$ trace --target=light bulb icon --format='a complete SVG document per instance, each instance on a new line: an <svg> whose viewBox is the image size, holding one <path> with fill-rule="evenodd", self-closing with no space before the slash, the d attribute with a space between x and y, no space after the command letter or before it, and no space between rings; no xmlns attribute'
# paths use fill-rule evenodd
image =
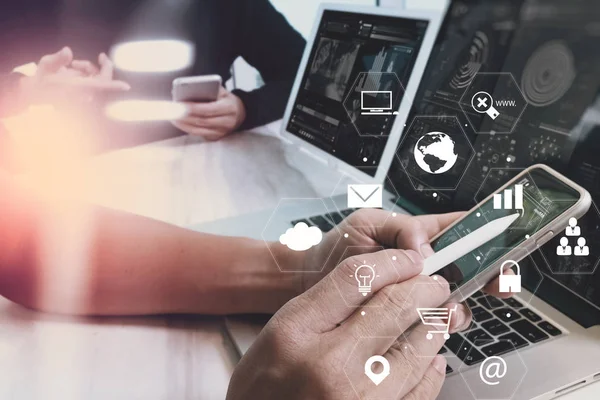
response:
<svg viewBox="0 0 600 400"><path fill-rule="evenodd" d="M374 269L375 265L371 266L371 265L364 264L356 268L355 277L358 283L358 290L363 296L367 296L367 294L372 292L372 283L376 277L376 273Z"/></svg>

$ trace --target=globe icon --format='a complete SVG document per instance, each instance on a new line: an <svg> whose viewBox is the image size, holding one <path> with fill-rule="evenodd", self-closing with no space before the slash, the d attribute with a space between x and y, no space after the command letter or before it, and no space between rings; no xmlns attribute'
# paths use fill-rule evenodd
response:
<svg viewBox="0 0 600 400"><path fill-rule="evenodd" d="M455 142L451 137L444 133L440 132L430 132L420 138L414 148L414 156L417 164L422 170L430 174L441 174L447 172L455 165L458 158Z"/></svg>

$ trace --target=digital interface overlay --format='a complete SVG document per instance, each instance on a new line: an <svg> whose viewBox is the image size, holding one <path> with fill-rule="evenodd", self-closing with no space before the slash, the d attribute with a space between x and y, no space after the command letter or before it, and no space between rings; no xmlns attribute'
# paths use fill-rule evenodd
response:
<svg viewBox="0 0 600 400"><path fill-rule="evenodd" d="M403 136L404 143L415 143L423 132L439 131L449 116L457 118L470 140L476 156L464 171L459 164L444 175L435 177L435 185L427 188L427 180L421 180L415 188L402 164L413 155L413 145L400 146L388 175L388 190L402 195L397 204L415 213L440 213L470 209L526 168L537 163L543 163L564 174L589 191L596 205L600 205L600 164L597 155L600 150L600 127L597 122L588 121L587 115L600 109L600 53L588 51L600 42L600 30L593 29L600 17L600 10L594 0L577 0L570 2L558 0L454 0L437 40L407 123L420 116L429 116L415 133L405 129ZM545 279L537 295L572 317L577 311L577 321L585 326L600 323L600 272L596 262L598 257L559 257L555 255L557 243L554 239L544 247L544 258L540 252L533 253L533 260L542 268ZM478 75L484 73L509 73L514 79L501 80L479 90L487 92L497 100L511 88L501 86L518 84L528 104L523 114L516 120L510 115L502 115L493 121L488 115L471 111L467 120L460 101ZM587 215L579 221L589 243L600 243L600 212L593 206ZM431 190L451 185L458 177L461 181L454 191ZM452 137L459 137L460 131L445 127L444 133ZM476 134L482 131L512 132L508 134ZM524 265L524 287L528 286L527 267ZM457 146L459 159L464 158ZM440 182L447 176L448 183Z"/></svg>

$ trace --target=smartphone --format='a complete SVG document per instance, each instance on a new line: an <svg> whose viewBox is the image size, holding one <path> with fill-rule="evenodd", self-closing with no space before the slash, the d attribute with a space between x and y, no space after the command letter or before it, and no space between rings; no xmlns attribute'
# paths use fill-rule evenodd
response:
<svg viewBox="0 0 600 400"><path fill-rule="evenodd" d="M464 301L492 280L499 276L506 261L519 262L547 242L556 235L564 234L570 218L581 218L588 212L592 203L591 195L583 188L546 165L535 165L525 170L471 210L466 215L432 239L431 244L436 253L450 244L495 219L519 212L521 216L507 231L451 264L435 273L448 280L452 289L451 301L456 302ZM510 262L505 267L515 265Z"/></svg>
<svg viewBox="0 0 600 400"><path fill-rule="evenodd" d="M216 101L218 97L219 91L222 85L222 78L218 75L207 75L203 76L197 76L177 78L173 82L172 96L174 101L181 102L209 102Z"/></svg>

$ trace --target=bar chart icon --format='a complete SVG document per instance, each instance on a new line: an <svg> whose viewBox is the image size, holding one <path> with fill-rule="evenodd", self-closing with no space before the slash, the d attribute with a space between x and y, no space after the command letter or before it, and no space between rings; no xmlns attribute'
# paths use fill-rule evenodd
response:
<svg viewBox="0 0 600 400"><path fill-rule="evenodd" d="M514 194L512 189L505 190L504 193L495 194L493 197L493 205L495 210L523 210L523 185L517 184L514 188Z"/></svg>

